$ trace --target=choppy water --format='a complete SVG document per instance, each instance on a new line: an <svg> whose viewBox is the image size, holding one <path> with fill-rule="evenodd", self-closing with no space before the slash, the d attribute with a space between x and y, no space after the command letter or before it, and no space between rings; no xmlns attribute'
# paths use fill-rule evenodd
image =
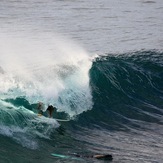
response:
<svg viewBox="0 0 163 163"><path fill-rule="evenodd" d="M148 1L144 0L124 1L110 1L106 0L96 1L82 1L64 0L53 1L33 0L25 1L1 0L0 5L0 124L0 159L2 163L11 162L15 163L30 162L99 162L106 162L84 157L83 161L67 159L55 158L50 153L56 153L68 155L75 153L86 155L90 155L93 153L108 153L113 155L113 162L154 162L161 163L163 159L163 87L162 83L163 79L163 18L162 14L163 10L163 2L159 0ZM56 118L67 119L71 120L67 122L58 122L54 119L48 119L45 111L44 117L37 117L37 110L36 109L38 101L42 101L45 105L51 104L55 105L58 109L54 116Z"/></svg>

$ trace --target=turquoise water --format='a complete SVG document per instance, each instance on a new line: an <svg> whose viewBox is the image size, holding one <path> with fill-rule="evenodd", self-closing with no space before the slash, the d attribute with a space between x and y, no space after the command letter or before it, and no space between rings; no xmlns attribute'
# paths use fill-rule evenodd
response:
<svg viewBox="0 0 163 163"><path fill-rule="evenodd" d="M56 162L60 163L67 162L93 162L98 163L106 161L83 157L83 161L71 159L75 153L86 156L97 153L113 155L113 162L137 163L162 162L163 148L162 138L163 134L163 101L163 89L162 85L163 77L163 69L162 28L163 24L162 19L163 2L161 0L149 1L109 1L105 0L92 2L83 0L79 1L44 1L40 0L20 1L14 1L10 0L0 2L0 81L0 162L4 163L11 162L15 163L38 162L44 163L49 162ZM52 119L47 118L46 107L50 104L56 106L57 108ZM44 112L42 117L37 117L37 104L40 100L44 103ZM52 156L52 153L70 156L64 159ZM68 119L69 121L59 122L54 119Z"/></svg>

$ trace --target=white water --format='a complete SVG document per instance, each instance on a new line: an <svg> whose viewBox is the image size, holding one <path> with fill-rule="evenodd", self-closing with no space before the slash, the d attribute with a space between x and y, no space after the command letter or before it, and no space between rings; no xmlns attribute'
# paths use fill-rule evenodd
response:
<svg viewBox="0 0 163 163"><path fill-rule="evenodd" d="M1 71L0 78L0 91L1 97L6 98L12 98L23 97L28 100L31 104L39 102L37 101L42 101L45 105L52 104L59 108L58 111L64 111L71 116L77 115L86 110L91 109L92 105L92 99L89 87L89 77L88 73L91 66L91 61L88 53L81 47L75 43L71 40L55 33L54 37L43 34L37 34L34 39L30 33L23 33L14 33L14 36L11 32L12 37L8 34L0 34L3 38L0 42L1 47L0 52L1 55L0 60Z"/></svg>
<svg viewBox="0 0 163 163"><path fill-rule="evenodd" d="M0 135L4 135L5 136L10 137L15 141L23 146L31 149L35 149L39 148L38 137L41 138L50 139L51 134L55 131L55 129L59 127L60 125L55 119L51 118L42 117L38 117L34 112L27 109L23 107L16 107L9 103L4 101L0 100Z"/></svg>

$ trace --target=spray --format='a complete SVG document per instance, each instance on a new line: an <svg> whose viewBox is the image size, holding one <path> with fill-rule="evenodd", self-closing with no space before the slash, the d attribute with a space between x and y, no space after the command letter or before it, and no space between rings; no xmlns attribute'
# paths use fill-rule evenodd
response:
<svg viewBox="0 0 163 163"><path fill-rule="evenodd" d="M67 113L72 117L85 111L92 108L92 99L91 92L89 86L89 78L88 73L91 66L91 63L89 55L86 51L71 40L67 38L57 35L58 34L49 36L42 34L37 34L30 38L30 34L20 33L22 34L14 33L12 37L1 34L1 39L0 43L1 47L0 52L0 91L1 97L8 98L12 98L23 97L27 100L32 104L41 101L46 105L50 104L55 105L58 109L58 111L63 111Z"/></svg>

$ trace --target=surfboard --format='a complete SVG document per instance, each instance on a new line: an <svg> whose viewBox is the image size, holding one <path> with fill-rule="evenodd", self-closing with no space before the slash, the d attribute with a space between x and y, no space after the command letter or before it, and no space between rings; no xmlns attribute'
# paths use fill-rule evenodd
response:
<svg viewBox="0 0 163 163"><path fill-rule="evenodd" d="M53 118L59 122L67 122L71 120L67 119L59 119Z"/></svg>
<svg viewBox="0 0 163 163"><path fill-rule="evenodd" d="M48 119L54 119L59 122L67 122L71 120L67 119L59 119L46 117L41 114L36 115L39 117L44 117Z"/></svg>
<svg viewBox="0 0 163 163"><path fill-rule="evenodd" d="M71 157L73 156L59 154L53 153L51 153L52 156L64 159L69 159L73 160L84 161L84 159L76 157Z"/></svg>
<svg viewBox="0 0 163 163"><path fill-rule="evenodd" d="M49 119L54 119L59 122L67 122L71 120L67 119L59 119L55 118L51 118ZM45 117L45 116L39 113L36 115L39 117L43 117L48 118L50 117Z"/></svg>

